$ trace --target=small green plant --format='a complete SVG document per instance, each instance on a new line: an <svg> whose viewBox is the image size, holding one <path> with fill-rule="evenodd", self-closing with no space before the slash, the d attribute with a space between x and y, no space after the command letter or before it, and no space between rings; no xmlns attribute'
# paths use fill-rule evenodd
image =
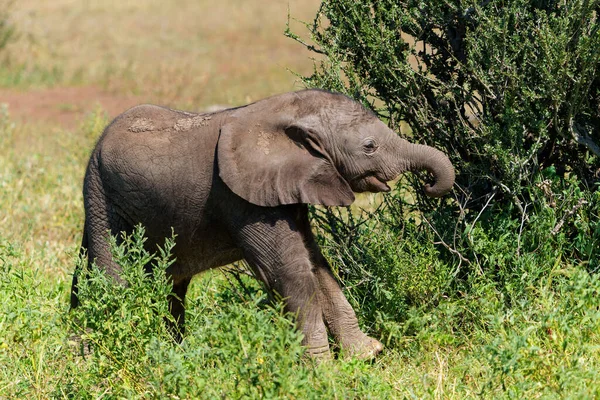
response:
<svg viewBox="0 0 600 400"><path fill-rule="evenodd" d="M166 239L164 247L157 249L158 254L148 252L144 247L144 229L139 226L132 233L110 238L113 258L122 269L121 278L123 282L117 282L94 264L89 269L85 259L81 259L78 267L80 278L78 297L81 304L73 310L72 320L74 333L80 337L82 353L90 352L97 373L111 380L127 379L128 375L140 374L138 367L144 367L144 363L132 363L138 356L147 352L147 347L156 340L169 341L172 337L165 321L174 322L168 308L168 299L172 291L172 286L166 274L166 270L172 263L171 251L175 244L174 238Z"/></svg>

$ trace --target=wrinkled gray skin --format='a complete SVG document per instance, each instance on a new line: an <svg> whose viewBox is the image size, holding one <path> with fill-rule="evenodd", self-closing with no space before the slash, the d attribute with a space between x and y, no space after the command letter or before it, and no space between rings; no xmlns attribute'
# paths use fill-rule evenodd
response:
<svg viewBox="0 0 600 400"><path fill-rule="evenodd" d="M207 114L193 114L150 105L137 106L117 117L106 129L91 155L84 182L85 221L82 248L87 249L89 258L118 279L121 268L112 261L107 242L107 233L131 232L136 223L143 224L149 237L148 246L152 250L174 231L177 235L174 253L176 261L168 271L173 280L175 297L171 298L171 311L182 326L184 318L183 303L189 282L194 275L208 269L225 265L244 258L266 285L286 299L287 310L298 315L297 324L309 353L316 356L329 353L327 330L347 354L365 358L372 357L382 350L382 344L360 331L355 313L344 296L316 242L309 224L306 203L346 207L354 201L354 192L386 192L390 190L386 183L405 171L426 169L434 175L436 184L424 187L429 196L441 196L453 188L454 170L448 158L438 150L401 139L383 123L358 103L342 95L319 90L307 90L275 96L246 106ZM72 306L77 306L77 272L73 279Z"/></svg>

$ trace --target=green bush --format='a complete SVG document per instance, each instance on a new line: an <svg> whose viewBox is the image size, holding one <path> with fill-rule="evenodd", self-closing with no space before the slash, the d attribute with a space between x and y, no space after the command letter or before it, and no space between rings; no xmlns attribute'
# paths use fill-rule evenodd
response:
<svg viewBox="0 0 600 400"><path fill-rule="evenodd" d="M485 315L493 314L525 301L531 301L532 288L540 286L557 266L587 271L590 265L597 265L597 260L593 257L598 241L598 211L600 207L600 191L585 197L589 207L579 213L574 222L580 235L573 238L562 232L550 234L560 222L563 210L547 207L543 204L530 207L529 221L511 218L510 212L484 213L457 238L470 246L456 246L464 253L459 256L440 245L440 238L430 224L430 219L451 220L447 209L441 209L437 215L407 214L406 205L398 194L388 196L380 208L371 212L363 211L355 215L339 209L313 210L320 241L338 277L344 284L347 296L358 311L362 324L374 334L384 339L385 344L394 346L404 340L404 336L418 334L424 327L414 319L415 315L424 317L444 304L454 307L439 327L449 335L444 340L459 341L480 329L485 329ZM564 189L564 197L570 206L576 196L568 192L570 185ZM456 234L454 225L447 227L449 240ZM480 298L485 303L464 303ZM585 255L582 259L573 258L573 254Z"/></svg>
<svg viewBox="0 0 600 400"><path fill-rule="evenodd" d="M477 274L486 268L497 269L496 256L474 239L473 230L493 231L500 227L522 230L539 218L534 213L553 214L554 225L539 233L551 242L561 235L569 239L563 248L565 260L587 264L589 270L597 270L600 253L600 227L597 222L600 167L600 58L599 1L536 2L516 0L501 3L486 1L476 3L463 0L376 1L324 0L313 24L307 24L313 44L309 44L288 29L287 34L320 55L311 76L304 78L305 84L343 92L361 101L410 140L427 144L446 151L457 169L457 184L453 196L455 201L427 199L423 194L421 176L407 176L416 196L415 205L407 204L403 215L396 214L398 224L406 215L421 214L446 261L466 265ZM519 247L505 257L519 256L527 249ZM384 207L376 212L381 216L392 212Z"/></svg>
<svg viewBox="0 0 600 400"><path fill-rule="evenodd" d="M486 1L478 3L462 0L443 1L439 0L374 1L324 0L313 24L308 25L315 45L308 47L324 55L311 77L305 78L306 84L341 91L364 102L396 128L403 122L409 126L411 139L447 150L458 171L458 184L465 193L467 209L480 209L491 193L523 207L530 198L524 190L534 184L533 178L539 171L553 166L561 178L570 172L591 188L597 180L600 166L600 80L597 71L600 61L600 24L597 13L600 8L599 1L571 0L565 2L512 0L501 3Z"/></svg>
<svg viewBox="0 0 600 400"><path fill-rule="evenodd" d="M157 274L147 275L139 261L151 256L143 248L142 231L138 231L113 248L132 287L124 287L95 268L90 270L90 283L82 286L80 309L68 310L68 280L49 273L22 248L0 238L0 365L0 397L7 398L355 398L511 398L520 397L595 398L600 395L597 377L600 372L600 276L550 263L550 271L541 279L521 278L527 288L517 301L508 302L492 281L481 275L474 291L451 296L443 295L445 288L429 275L439 292L427 291L436 307L424 306L418 290L402 282L402 276L390 278L397 286L390 291L395 300L383 305L384 317L371 319L369 305L358 307L362 323L387 342L387 349L374 364L351 360L336 360L315 364L302 356L301 338L279 303L267 307L265 292L251 279L243 278L247 291L241 291L216 270L195 278L188 296L187 331L181 344L175 343L166 329L166 296L171 288L161 271L169 264L168 245L148 260L157 267ZM390 265L399 274L425 267L432 254L415 254L416 238L409 246L399 245L398 252L406 251L416 262L414 267L400 263ZM371 282L350 288L351 300L370 298L362 293ZM394 242L393 236L380 240L380 247ZM394 314L394 304L399 304L400 315Z"/></svg>
<svg viewBox="0 0 600 400"><path fill-rule="evenodd" d="M59 397L92 398L99 394L111 397L200 398L331 398L335 392L347 399L353 393L364 398L373 393L389 393L390 387L377 378L353 388L352 381L366 376L368 367L359 363L343 363L338 367L345 369L345 378L330 383L334 374L326 365L316 366L308 359L303 360L304 349L292 318L283 312L283 302L267 305L267 295L253 278L241 277L246 289L242 295L238 287L231 285L219 272L202 274L203 282L195 281L188 296L185 334L181 343L176 343L169 331L167 321L173 321L167 308L172 286L165 273L172 260L173 239L166 240L164 247L157 249L158 254L149 253L144 247L144 230L139 226L133 233L111 241L112 256L122 268L125 285L119 283L94 266L90 269L80 266L89 277L79 284L80 306L70 312L66 320L72 334L70 361L66 366L68 370L55 385L54 394ZM152 273L148 273L147 265L152 265Z"/></svg>
<svg viewBox="0 0 600 400"><path fill-rule="evenodd" d="M172 264L171 251L174 245L174 239L167 239L158 256L150 253L144 247L144 230L139 228L131 235L123 235L121 243L117 244L116 238L111 238L111 248L115 262L124 268L121 276L124 284L119 284L93 264L89 270L86 263L78 267L80 276L78 287L79 306L73 310L74 330L81 335L81 354L89 352L95 360L94 367L98 369L97 373L112 380L120 379L119 372L125 371L131 373L139 364L125 365L144 353L152 341L157 340L165 341L171 338L166 321L174 322L168 308L168 298L172 291L172 287L166 275L166 269ZM147 265L151 265L152 273L147 270Z"/></svg>

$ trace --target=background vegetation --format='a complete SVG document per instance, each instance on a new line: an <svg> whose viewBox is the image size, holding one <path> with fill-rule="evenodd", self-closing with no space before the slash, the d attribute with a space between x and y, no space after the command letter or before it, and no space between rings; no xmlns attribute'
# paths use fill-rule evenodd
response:
<svg viewBox="0 0 600 400"><path fill-rule="evenodd" d="M598 1L506 2L426 1L325 1L307 31L294 21L287 33L319 53L311 76L308 51L282 35L288 10L276 2L219 2L178 2L177 7L151 0L127 4L120 2L18 2L9 7L0 0L0 103L8 103L0 109L0 371L0 398L239 398L243 397L336 398L596 398L600 396L600 280L597 275L600 232L598 174L599 34ZM295 87L286 66L305 76L305 84L342 91L364 102L408 139L445 149L458 169L455 193L439 201L423 198L420 177L406 176L389 196L363 196L360 207L313 211L315 229L366 330L383 341L387 350L373 364L339 359L317 365L302 357L300 338L280 304L268 305L261 286L242 276L243 287L227 273L214 271L195 278L188 299L187 331L182 345L174 343L164 324L169 283L162 272L168 266L172 238L154 255L143 249L143 228L112 249L132 283L128 289L117 288L99 272L82 292L85 302L74 312L67 311L70 276L76 264L82 219L80 183L89 152L108 120L104 110L68 97L49 114L72 111L74 121L15 118L14 94L74 93L87 86L117 102L123 97L196 109L215 103L238 104ZM292 15L309 21L319 9L318 2L292 3ZM151 259L159 272L149 278L140 267Z"/></svg>

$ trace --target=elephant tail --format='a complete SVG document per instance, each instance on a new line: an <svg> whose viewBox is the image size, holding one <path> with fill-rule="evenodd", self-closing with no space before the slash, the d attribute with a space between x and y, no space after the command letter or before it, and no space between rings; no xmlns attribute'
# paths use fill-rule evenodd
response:
<svg viewBox="0 0 600 400"><path fill-rule="evenodd" d="M88 224L84 224L83 234L82 237L82 242L81 244L79 253L80 257L84 257L86 255L88 247L88 236L86 226Z"/></svg>
<svg viewBox="0 0 600 400"><path fill-rule="evenodd" d="M77 266L73 274L70 301L71 308L77 307L79 303L78 296L78 279L80 272L81 274L80 266ZM79 252L79 258L82 259L84 258L87 252L88 246L88 237L87 230L85 224L84 225L82 240Z"/></svg>

